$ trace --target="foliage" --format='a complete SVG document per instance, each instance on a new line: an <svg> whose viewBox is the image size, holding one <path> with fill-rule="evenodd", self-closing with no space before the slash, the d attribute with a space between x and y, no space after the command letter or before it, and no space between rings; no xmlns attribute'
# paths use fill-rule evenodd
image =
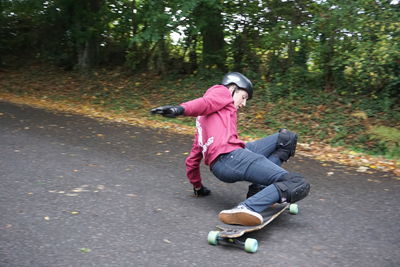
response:
<svg viewBox="0 0 400 267"><path fill-rule="evenodd" d="M76 69L82 71L95 70L100 67L113 67L122 66L136 73L151 73L164 76L173 82L182 74L191 79L217 80L227 70L241 71L254 81L256 97L262 107L274 103L283 103L277 108L283 113L281 106L291 111L305 112L299 105L307 104L316 109L333 101L340 106L349 107L345 112L364 111L371 120L385 120L389 126L397 127L400 116L398 90L400 83L400 7L399 1L367 0L341 1L337 0L278 0L258 1L236 0L86 0L82 1L70 0L2 0L0 22L0 62L3 67L26 64L29 60L49 61L70 70ZM345 137L365 131L365 126L354 121L353 130L347 130L338 123L334 125L326 124L322 116L335 116L328 113L313 113L309 120L319 122L315 129L322 138L327 131L322 128L334 129L338 134L330 141L337 144L346 143ZM366 134L359 134L359 140L367 143L379 142ZM384 151L381 145L377 145L379 151ZM169 86L172 90L181 86Z"/></svg>
<svg viewBox="0 0 400 267"><path fill-rule="evenodd" d="M378 141L380 145L387 149L386 154L387 154L393 157L398 158L400 157L400 130L399 130L395 128L383 126L375 126L368 130L369 135L370 133L370 138Z"/></svg>

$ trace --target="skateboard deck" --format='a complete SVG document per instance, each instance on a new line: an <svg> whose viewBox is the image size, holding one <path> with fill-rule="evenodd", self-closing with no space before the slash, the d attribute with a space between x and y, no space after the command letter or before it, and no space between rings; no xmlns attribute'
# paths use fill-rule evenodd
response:
<svg viewBox="0 0 400 267"><path fill-rule="evenodd" d="M247 238L245 242L243 242L237 239L247 233L259 230L263 228L269 224L274 220L286 210L288 210L292 214L298 214L298 208L297 204L290 204L286 203L284 204L276 204L272 206L262 213L261 214L263 217L263 223L259 225L253 226L231 225L225 224L217 225L216 227L220 231L211 231L208 236L208 240L210 244L214 245L221 244L229 244L243 248L248 252L256 252L258 248L258 244L257 240L251 238Z"/></svg>

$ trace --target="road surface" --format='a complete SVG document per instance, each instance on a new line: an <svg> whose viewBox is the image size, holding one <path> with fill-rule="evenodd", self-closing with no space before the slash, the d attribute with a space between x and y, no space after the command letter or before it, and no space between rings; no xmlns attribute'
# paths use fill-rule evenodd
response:
<svg viewBox="0 0 400 267"><path fill-rule="evenodd" d="M360 173L335 163L325 164L298 155L283 167L289 170L303 173L312 185L309 197L300 202L300 215L284 214L264 229L248 235L259 240L259 251L253 255L232 247L208 245L206 236L218 223L217 215L220 210L233 207L246 196L247 183L225 184L215 179L206 167L202 169L204 184L212 190L212 196L200 198L192 197L192 189L185 176L184 158L191 147L192 137L163 131L95 120L81 116L52 112L0 102L0 266L239 266L400 266L400 207L398 200L400 193L400 182L391 174L378 172L373 174Z"/></svg>

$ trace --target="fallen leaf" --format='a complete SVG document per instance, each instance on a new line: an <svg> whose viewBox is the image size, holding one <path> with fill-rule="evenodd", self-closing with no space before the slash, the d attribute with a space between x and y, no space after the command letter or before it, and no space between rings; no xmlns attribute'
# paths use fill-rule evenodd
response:
<svg viewBox="0 0 400 267"><path fill-rule="evenodd" d="M45 216L44 218L47 222L48 221L50 220L49 216Z"/></svg>
<svg viewBox="0 0 400 267"><path fill-rule="evenodd" d="M97 167L97 164L86 164L86 166L93 167Z"/></svg>
<svg viewBox="0 0 400 267"><path fill-rule="evenodd" d="M368 167L362 166L361 166L355 171L360 172L366 172L368 169Z"/></svg>
<svg viewBox="0 0 400 267"><path fill-rule="evenodd" d="M381 183L381 181L374 179L367 179L368 182Z"/></svg>
<svg viewBox="0 0 400 267"><path fill-rule="evenodd" d="M91 252L91 249L87 248L82 248L81 247L80 252L85 253L87 253Z"/></svg>
<svg viewBox="0 0 400 267"><path fill-rule="evenodd" d="M70 191L73 191L71 192L78 193L83 192L87 192L90 191L82 188L76 188Z"/></svg>
<svg viewBox="0 0 400 267"><path fill-rule="evenodd" d="M352 116L363 120L367 120L368 119L368 115L365 112L361 111L358 111L354 112L351 114Z"/></svg>
<svg viewBox="0 0 400 267"><path fill-rule="evenodd" d="M255 117L257 119L263 119L264 117L265 116L261 113L257 113Z"/></svg>

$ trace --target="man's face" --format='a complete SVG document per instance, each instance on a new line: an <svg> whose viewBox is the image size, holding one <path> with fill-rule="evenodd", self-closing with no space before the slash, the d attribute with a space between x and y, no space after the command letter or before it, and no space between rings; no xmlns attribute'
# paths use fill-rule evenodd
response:
<svg viewBox="0 0 400 267"><path fill-rule="evenodd" d="M234 105L237 109L243 108L242 107L246 106L246 102L248 98L248 93L244 90L238 89L238 91L237 89L233 95Z"/></svg>

